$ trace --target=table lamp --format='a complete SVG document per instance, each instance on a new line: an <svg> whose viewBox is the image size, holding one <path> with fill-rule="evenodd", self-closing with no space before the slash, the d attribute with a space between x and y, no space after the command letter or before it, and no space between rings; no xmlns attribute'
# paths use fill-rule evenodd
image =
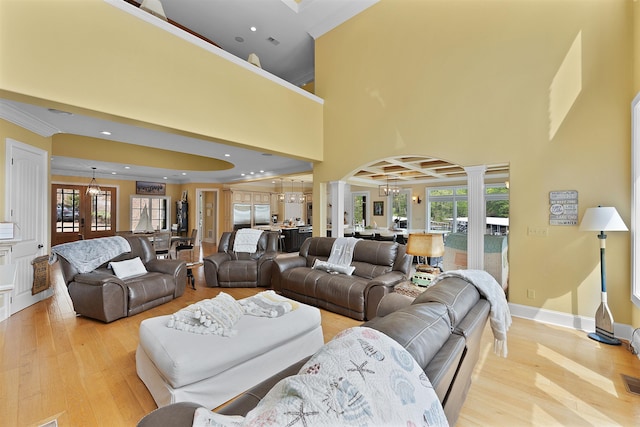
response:
<svg viewBox="0 0 640 427"><path fill-rule="evenodd" d="M442 234L410 234L408 238L406 253L410 255L425 257L440 257L444 255L444 240ZM428 265L422 265L418 264L415 271L421 271L423 272L431 270L432 267Z"/></svg>
<svg viewBox="0 0 640 427"><path fill-rule="evenodd" d="M610 345L621 345L621 341L614 336L614 324L613 317L609 309L607 301L605 257L605 248L606 236L605 231L629 231L615 208L598 206L594 208L588 208L585 213L579 227L580 231L597 231L601 232L597 236L600 241L600 259L601 281L601 303L596 312L595 317L596 332L588 334L589 338Z"/></svg>

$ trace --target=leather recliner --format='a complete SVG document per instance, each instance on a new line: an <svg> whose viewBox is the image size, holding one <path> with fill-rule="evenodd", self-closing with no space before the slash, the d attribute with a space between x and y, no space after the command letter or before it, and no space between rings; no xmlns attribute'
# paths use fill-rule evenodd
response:
<svg viewBox="0 0 640 427"><path fill-rule="evenodd" d="M167 302L183 295L186 285L186 263L180 260L158 259L151 243L145 236L122 236L129 242L131 250L112 259L90 272L81 274L65 257L59 256L60 268L76 313L81 315L108 323L123 317L131 316ZM109 263L136 258L140 258L147 272L141 275L123 279L118 278L109 267Z"/></svg>
<svg viewBox="0 0 640 427"><path fill-rule="evenodd" d="M203 259L205 280L208 287L269 287L271 282L271 274L273 262L277 256L278 238L278 232L263 231L257 242L256 252L250 253L233 251L236 232L224 232L221 237L217 252Z"/></svg>

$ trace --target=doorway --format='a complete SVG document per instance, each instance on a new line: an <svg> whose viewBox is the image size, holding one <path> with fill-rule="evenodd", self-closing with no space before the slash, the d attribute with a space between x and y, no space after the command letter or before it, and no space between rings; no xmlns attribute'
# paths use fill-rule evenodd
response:
<svg viewBox="0 0 640 427"><path fill-rule="evenodd" d="M198 230L198 235L201 236L201 242L217 244L218 240L218 209L219 203L218 198L219 194L217 189L208 190L204 189L200 190L197 190L196 222Z"/></svg>
<svg viewBox="0 0 640 427"><path fill-rule="evenodd" d="M62 184L52 184L51 227L51 238L52 246L63 243L79 240L111 236L115 235L116 201L116 188L108 187L102 187L97 195L86 194L86 186Z"/></svg>

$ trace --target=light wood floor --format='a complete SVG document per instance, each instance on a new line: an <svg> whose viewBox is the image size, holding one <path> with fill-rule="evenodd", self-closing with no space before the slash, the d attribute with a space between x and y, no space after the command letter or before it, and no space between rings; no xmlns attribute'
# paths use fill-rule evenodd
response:
<svg viewBox="0 0 640 427"><path fill-rule="evenodd" d="M215 296L218 290L205 287L201 268L195 270L197 290L187 289L181 298L130 318L121 319L107 324L76 316L58 270L54 266L52 274L55 293L53 297L15 314L0 324L0 426L37 426L56 418L59 426L133 426L144 415L157 407L151 396L136 374L134 353L138 342L138 328L141 321L150 317L172 313L194 301ZM583 333L515 318L509 334L509 356L505 359L493 355L491 330L487 327L484 334L480 361L476 367L471 388L457 426L640 426L640 396L629 394L625 389L620 374L640 377L640 360L622 347L605 346L588 339ZM361 323L323 310L321 317L326 341L341 330ZM264 289L224 289L236 298L245 297Z"/></svg>

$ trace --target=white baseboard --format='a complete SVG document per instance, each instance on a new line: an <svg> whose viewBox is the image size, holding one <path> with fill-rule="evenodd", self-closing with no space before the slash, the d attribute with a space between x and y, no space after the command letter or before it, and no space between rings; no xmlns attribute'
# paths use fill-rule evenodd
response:
<svg viewBox="0 0 640 427"><path fill-rule="evenodd" d="M593 332L595 329L595 318L575 315L545 309L510 303L509 305L512 316L523 318L540 322L587 332ZM622 324L614 322L614 335L618 338L630 341L634 328L630 325Z"/></svg>

